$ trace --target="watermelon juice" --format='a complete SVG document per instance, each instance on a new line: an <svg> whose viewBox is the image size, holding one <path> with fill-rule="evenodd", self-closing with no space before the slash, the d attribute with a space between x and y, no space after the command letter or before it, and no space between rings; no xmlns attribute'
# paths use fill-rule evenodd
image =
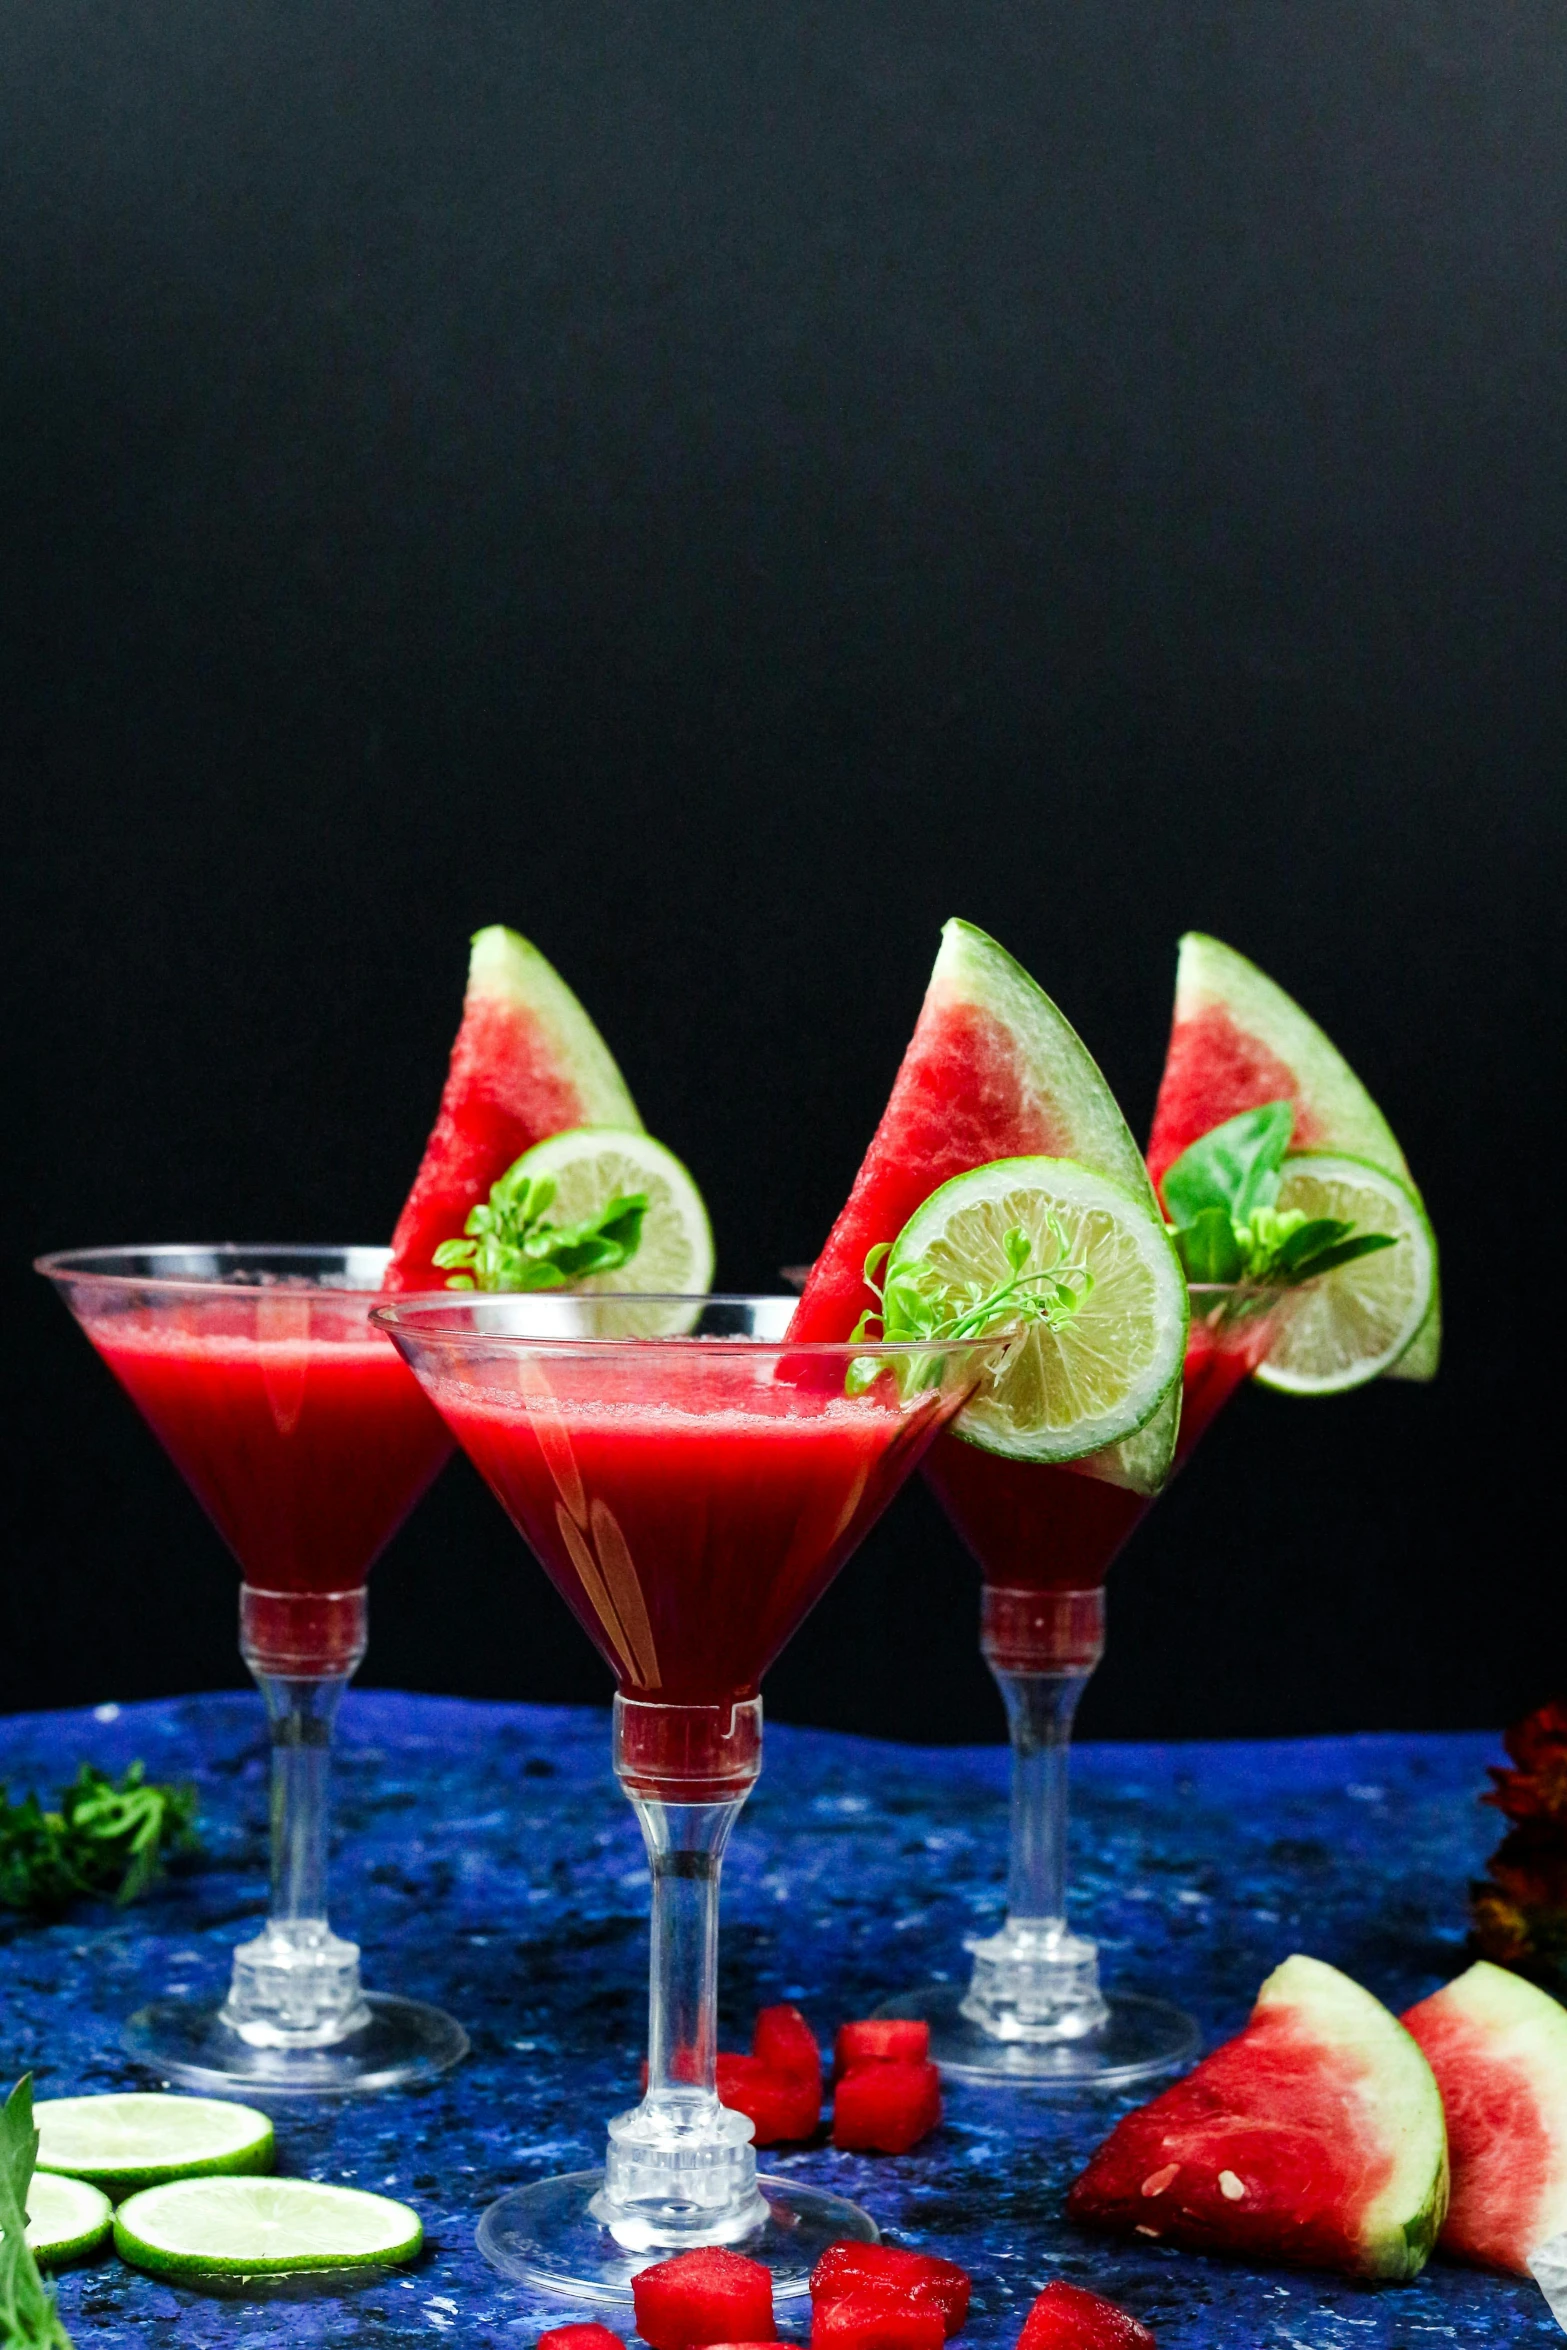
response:
<svg viewBox="0 0 1567 2350"><path fill-rule="evenodd" d="M611 1667L624 1695L672 1706L718 1706L755 1696L762 1676L912 1468L948 1413L934 1394L912 1414L843 1395L839 1370L836 1395L762 1377L740 1386L728 1365L704 1362L694 1346L682 1360L664 1355L657 1384L606 1376L603 1364L587 1356L552 1363L536 1387L504 1394L443 1380L429 1389L446 1421Z"/></svg>
<svg viewBox="0 0 1567 2350"><path fill-rule="evenodd" d="M247 1589L245 1639L260 1655L287 1654L297 1670L351 1670L361 1610L332 1607L331 1596L362 1592L372 1564L450 1456L452 1439L389 1342L368 1327L366 1300L276 1289L249 1297L217 1294L183 1314L163 1308L85 1315L87 1335L153 1430L236 1557Z"/></svg>

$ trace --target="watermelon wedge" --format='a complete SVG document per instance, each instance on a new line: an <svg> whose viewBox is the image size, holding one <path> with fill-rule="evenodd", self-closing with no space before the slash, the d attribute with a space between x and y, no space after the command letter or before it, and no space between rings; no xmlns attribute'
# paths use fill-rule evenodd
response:
<svg viewBox="0 0 1567 2350"><path fill-rule="evenodd" d="M1441 2100L1429 2066L1411 2036L1372 1996L1330 1965L1297 1954L1264 1982L1248 2026L1178 2083L1119 2123L1072 2188L1067 2209L1075 2220L1198 2250L1382 2278L1411 2278L1425 2264L1447 2210L1448 2164Z"/></svg>
<svg viewBox="0 0 1567 2350"><path fill-rule="evenodd" d="M443 1288L446 1277L432 1263L435 1246L460 1235L469 1209L488 1196L491 1185L527 1148L564 1129L596 1125L641 1129L642 1121L606 1044L576 996L543 955L517 932L494 924L474 934L462 1016L434 1128L394 1233L386 1286L394 1291Z"/></svg>
<svg viewBox="0 0 1567 2350"><path fill-rule="evenodd" d="M1288 1099L1296 1105L1292 1149L1336 1152L1360 1158L1416 1187L1403 1154L1386 1120L1357 1076L1322 1030L1286 992L1243 955L1214 938L1194 931L1180 940L1173 1023L1146 1159L1155 1184L1188 1146L1229 1118L1267 1102ZM1401 1359L1384 1375L1402 1379L1429 1380L1437 1370L1441 1334L1439 1294L1435 1293L1427 1317Z"/></svg>
<svg viewBox="0 0 1567 2350"><path fill-rule="evenodd" d="M1528 2275L1530 2254L1567 2227L1567 2011L1543 1990L1483 1960L1441 1991L1407 2011L1402 2020L1426 2054L1444 2100L1451 2157L1453 2190L1440 2248L1458 2259Z"/></svg>
<svg viewBox="0 0 1567 2350"><path fill-rule="evenodd" d="M956 918L946 924L922 1009L888 1102L847 1200L810 1274L789 1334L807 1341L843 1341L875 1298L863 1281L863 1263L873 1245L895 1240L917 1207L950 1178L993 1160L1036 1155L1066 1158L1117 1181L1140 1198L1152 1198L1141 1154L1099 1069L1063 1015L1021 966L986 933Z"/></svg>

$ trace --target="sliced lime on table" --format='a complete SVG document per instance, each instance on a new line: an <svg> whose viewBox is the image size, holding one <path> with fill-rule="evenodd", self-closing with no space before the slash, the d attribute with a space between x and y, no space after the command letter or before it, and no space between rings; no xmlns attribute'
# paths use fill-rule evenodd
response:
<svg viewBox="0 0 1567 2350"><path fill-rule="evenodd" d="M26 2241L41 2265L53 2265L80 2258L97 2250L110 2237L114 2210L107 2196L84 2180L36 2171L28 2188Z"/></svg>
<svg viewBox="0 0 1567 2350"><path fill-rule="evenodd" d="M190 2178L149 2189L130 2198L114 2215L115 2246L125 2261L160 2274L259 2275L401 2263L416 2257L423 2244L422 2225L411 2207L366 2191L296 2179L229 2177Z"/></svg>
<svg viewBox="0 0 1567 2350"><path fill-rule="evenodd" d="M1368 1382L1395 1366L1422 1330L1432 1306L1436 1277L1436 1249L1428 1219L1412 1190L1396 1176L1366 1160L1336 1153L1303 1153L1285 1159L1277 1208L1348 1221L1358 1233L1386 1233L1397 1244L1356 1260L1310 1283L1285 1303L1265 1360L1254 1375L1261 1385L1296 1395L1334 1395Z"/></svg>
<svg viewBox="0 0 1567 2350"><path fill-rule="evenodd" d="M129 2093L41 2100L32 2109L40 2135L38 2172L58 2172L84 2179L116 2199L170 2181L217 2173L254 2173L270 2170L275 2155L272 2121L257 2109L228 2101L157 2093Z"/></svg>
<svg viewBox="0 0 1567 2350"><path fill-rule="evenodd" d="M895 1242L888 1265L925 1264L932 1282L959 1295L998 1289L1012 1274L1006 1236L1019 1228L1030 1241L1029 1272L1069 1266L1092 1277L1080 1304L1059 1327L1030 1323L997 1370L989 1374L956 1423L957 1434L987 1450L1024 1460L1065 1463L1116 1444L1151 1424L1181 1374L1189 1316L1185 1278L1159 1214L1120 1184L1065 1159L1033 1157L995 1161L951 1179L920 1206ZM1156 1484L1166 1471L1175 1442L1177 1414L1165 1413L1165 1459L1139 1465Z"/></svg>

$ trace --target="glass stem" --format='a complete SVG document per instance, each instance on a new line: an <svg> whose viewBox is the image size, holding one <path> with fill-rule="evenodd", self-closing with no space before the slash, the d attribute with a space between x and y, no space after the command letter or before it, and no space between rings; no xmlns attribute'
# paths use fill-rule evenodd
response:
<svg viewBox="0 0 1567 2350"><path fill-rule="evenodd" d="M720 2104L716 2091L718 1911L722 1857L730 1833L760 1768L761 1708L757 1699L707 1708L616 1698L615 1767L640 1823L651 1869L648 2082L641 2105L611 2121L604 2187L592 2207L623 2245L638 2250L722 2243L746 2235L766 2211L757 2187L750 2121Z"/></svg>
<svg viewBox="0 0 1567 2350"><path fill-rule="evenodd" d="M1108 2012L1098 1988L1095 1945L1069 1933L1066 1914L1070 1741L1077 1704L1105 1646L1103 1588L1074 1593L985 1587L981 1645L1006 1705L1012 1755L1008 1916L1000 1933L970 1944L976 1963L962 2012L998 2038L1035 2041L1079 2036L1102 2025Z"/></svg>
<svg viewBox="0 0 1567 2350"><path fill-rule="evenodd" d="M365 1593L325 1596L342 1621L329 1649L319 1645L321 1595L292 1595L251 1592L242 1594L241 1648L266 1705L271 1744L270 1911L260 1936L236 1949L224 2020L253 2046L300 2047L329 2045L368 2023L371 2015L360 1990L358 1946L332 1934L327 1914L331 1745L338 1706L364 1650Z"/></svg>

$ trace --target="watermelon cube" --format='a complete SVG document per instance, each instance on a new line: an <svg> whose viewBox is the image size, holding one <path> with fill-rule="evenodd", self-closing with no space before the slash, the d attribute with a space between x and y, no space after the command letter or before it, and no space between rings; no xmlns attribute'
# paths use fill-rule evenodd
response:
<svg viewBox="0 0 1567 2350"><path fill-rule="evenodd" d="M815 2087L819 2105L821 2081L821 2053L815 2037L801 2011L796 2006L780 2003L759 2010L753 2034L752 2054L773 2071Z"/></svg>
<svg viewBox="0 0 1567 2350"><path fill-rule="evenodd" d="M783 2074L754 2056L720 2052L716 2062L716 2087L721 2104L748 2115L754 2126L754 2144L761 2147L808 2138L816 2129L820 2118L820 2083Z"/></svg>
<svg viewBox="0 0 1567 2350"><path fill-rule="evenodd" d="M538 2337L536 2350L626 2350L622 2338L599 2322L572 2324L547 2330Z"/></svg>
<svg viewBox="0 0 1567 2350"><path fill-rule="evenodd" d="M1020 2335L1017 2350L1156 2350L1155 2335L1118 2305L1058 2278L1040 2294L1033 2304Z"/></svg>
<svg viewBox="0 0 1567 2350"><path fill-rule="evenodd" d="M859 2066L839 2081L835 2095L832 2142L841 2149L899 2154L907 2151L939 2124L942 2111L939 2074L933 2063L876 2062Z"/></svg>
<svg viewBox="0 0 1567 2350"><path fill-rule="evenodd" d="M941 2314L946 2337L959 2332L967 2316L972 2284L967 2272L955 2263L936 2256L886 2245L845 2240L830 2246L818 2261L809 2280L813 2309L848 2296L874 2296L912 2306L935 2309Z"/></svg>
<svg viewBox="0 0 1567 2350"><path fill-rule="evenodd" d="M864 2292L816 2302L812 2312L811 2350L941 2350L945 2337L941 2309L891 2297L877 2292Z"/></svg>
<svg viewBox="0 0 1567 2350"><path fill-rule="evenodd" d="M875 2063L923 2063L929 2058L929 2024L918 2019L886 2019L855 2020L840 2026L835 2043L834 2079L839 2079L860 2066Z"/></svg>
<svg viewBox="0 0 1567 2350"><path fill-rule="evenodd" d="M644 2269L632 2279L636 2330L653 2350L690 2350L690 2346L736 2342L755 2343L775 2340L771 2274L765 2266L722 2248L690 2250Z"/></svg>

